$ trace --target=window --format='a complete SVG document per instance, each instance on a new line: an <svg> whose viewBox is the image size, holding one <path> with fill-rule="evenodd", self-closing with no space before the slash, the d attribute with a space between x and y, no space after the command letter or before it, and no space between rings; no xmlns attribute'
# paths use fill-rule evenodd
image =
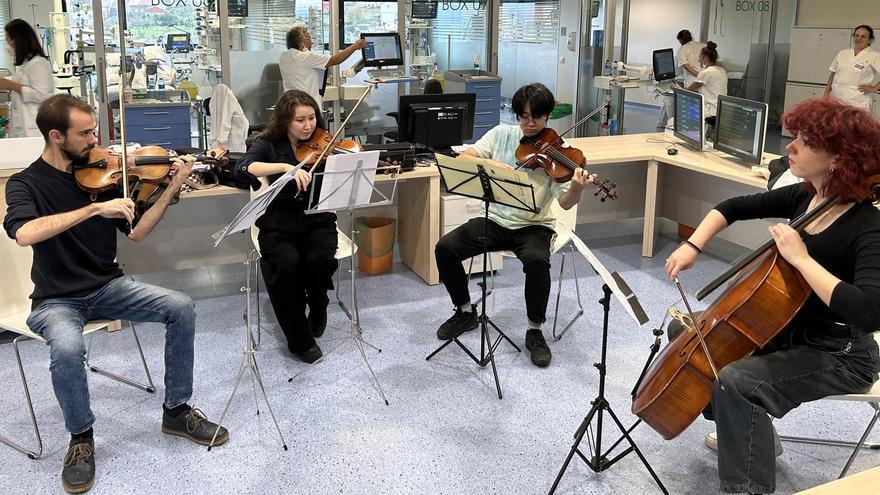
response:
<svg viewBox="0 0 880 495"><path fill-rule="evenodd" d="M397 15L397 0L374 0L370 1L354 0L343 0L340 15L340 24L341 42L344 47L354 42L363 33L398 32Z"/></svg>

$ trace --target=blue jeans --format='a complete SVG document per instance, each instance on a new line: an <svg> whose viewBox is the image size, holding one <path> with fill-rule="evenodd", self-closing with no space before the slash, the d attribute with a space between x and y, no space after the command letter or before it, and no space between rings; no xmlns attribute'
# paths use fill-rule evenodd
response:
<svg viewBox="0 0 880 495"><path fill-rule="evenodd" d="M44 338L50 349L50 370L54 392L62 410L66 428L72 434L84 432L94 424L94 416L91 410L85 364L86 347L82 329L89 320L118 319L135 322L163 322L166 326L165 359L165 406L174 407L189 401L192 393L195 319L194 303L186 294L139 282L126 275L113 280L86 297L49 299L42 302L28 317L27 324L30 329Z"/></svg>
<svg viewBox="0 0 880 495"><path fill-rule="evenodd" d="M796 331L794 336L778 350L762 349L763 354L746 357L723 368L718 374L724 390L715 382L712 395L712 414L716 423L718 446L718 467L721 491L728 492L774 493L775 488L775 459L774 444L770 415L779 418L802 403L832 395L865 392L876 379L880 363L877 346L872 335L868 334L854 339L823 336L818 332L811 334Z"/></svg>

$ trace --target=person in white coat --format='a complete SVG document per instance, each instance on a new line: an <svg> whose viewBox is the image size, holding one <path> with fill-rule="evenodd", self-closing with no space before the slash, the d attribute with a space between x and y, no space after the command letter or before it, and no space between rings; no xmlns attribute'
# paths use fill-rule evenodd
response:
<svg viewBox="0 0 880 495"><path fill-rule="evenodd" d="M360 38L344 49L332 55L323 54L311 51L313 45L310 33L305 25L299 25L292 28L287 34L286 43L288 50L282 53L279 58L279 66L282 77L284 92L295 89L303 91L313 98L320 108L322 104L322 98L319 92L320 76L330 67L340 64L366 45L365 39Z"/></svg>
<svg viewBox="0 0 880 495"><path fill-rule="evenodd" d="M42 136L36 124L36 116L39 105L54 93L54 83L51 65L32 27L25 20L15 19L5 25L5 32L7 43L14 55L15 75L10 79L0 78L0 90L10 90L10 137L33 137Z"/></svg>
<svg viewBox="0 0 880 495"><path fill-rule="evenodd" d="M880 91L880 53L871 47L874 37L873 29L866 25L860 25L855 28L852 35L853 41L853 48L845 48L838 53L829 68L831 72L827 81L824 96L836 98L859 108L870 110L870 93Z"/></svg>
<svg viewBox="0 0 880 495"><path fill-rule="evenodd" d="M249 123L239 102L229 87L223 84L217 84L209 103L209 112L212 124L210 128L208 143L209 148L223 147L234 152L246 152L246 140L249 129Z"/></svg>
<svg viewBox="0 0 880 495"><path fill-rule="evenodd" d="M687 87L694 82L701 69L699 61L701 51L706 45L700 42L694 41L689 30L683 29L677 33L677 39L681 46L678 50L676 56L677 66L682 69L684 80L684 87ZM673 97L670 90L663 98L660 115L658 116L657 128L660 129L667 126L667 120L674 116L673 101Z"/></svg>

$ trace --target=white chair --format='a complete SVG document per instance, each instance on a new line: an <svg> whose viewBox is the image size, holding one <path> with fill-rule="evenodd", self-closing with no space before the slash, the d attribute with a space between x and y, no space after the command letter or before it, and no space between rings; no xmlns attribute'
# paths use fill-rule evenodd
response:
<svg viewBox="0 0 880 495"><path fill-rule="evenodd" d="M787 436L780 436L781 440L792 442L847 447L853 447L853 451L840 474L838 478L844 478L859 452L861 448L880 450L880 444L865 442L880 417L880 381L878 381L866 392L859 394L849 394L829 396L820 400L866 402L874 411L868 424L858 442L838 440L819 439L807 437ZM880 332L875 332L874 336L880 346Z"/></svg>
<svg viewBox="0 0 880 495"><path fill-rule="evenodd" d="M576 226L577 220L577 204L568 210L563 209L555 199L551 204L551 209L556 219L554 229L556 233L553 238L553 244L551 250L551 256L561 251L562 259L560 267L552 331L553 339L558 341L584 313L580 295L578 274L576 264L572 263L572 267L575 283L578 309L559 334L556 333L558 321L564 268L567 254L563 250L567 245L574 262L574 246L571 241L572 233ZM516 257L511 250L500 251L501 256ZM494 273L492 279L492 285L487 291L487 295L492 293L494 289ZM493 268L491 264L491 257L489 257L489 271L493 274ZM468 272L470 278L473 263L473 257Z"/></svg>
<svg viewBox="0 0 880 495"><path fill-rule="evenodd" d="M35 449L29 449L7 438L0 436L0 442L9 446L25 454L32 459L38 459L42 453L42 441L38 427L19 348L20 341L30 339L45 342L42 337L32 332L25 323L31 310L31 302L28 297L34 287L30 277L30 271L32 263L32 249L20 247L4 234L0 240L0 259L5 260L0 268L4 290L0 292L0 329L10 331L19 335L12 342L21 381L37 445ZM85 366L90 370L121 382L151 393L156 391L134 326L129 323L147 380L147 384L139 383L124 377L106 371L91 364L89 358L92 341L90 337ZM88 322L83 330L83 335L88 335L101 330L110 330L117 322L102 320Z"/></svg>

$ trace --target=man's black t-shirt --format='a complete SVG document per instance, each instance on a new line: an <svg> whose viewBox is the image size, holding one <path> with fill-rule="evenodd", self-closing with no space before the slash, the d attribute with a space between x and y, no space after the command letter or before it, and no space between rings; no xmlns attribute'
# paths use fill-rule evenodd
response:
<svg viewBox="0 0 880 495"><path fill-rule="evenodd" d="M36 288L31 296L34 308L47 298L83 297L97 290L111 280L123 274L116 260L118 220L95 216L67 230L32 246L34 255L31 276ZM8 236L14 240L18 230L26 223L37 218L76 210L91 204L89 194L81 190L76 184L73 174L60 171L40 158L27 168L11 177L6 186L6 201L8 206L3 225ZM105 201L119 196L116 191L99 194L98 201Z"/></svg>

